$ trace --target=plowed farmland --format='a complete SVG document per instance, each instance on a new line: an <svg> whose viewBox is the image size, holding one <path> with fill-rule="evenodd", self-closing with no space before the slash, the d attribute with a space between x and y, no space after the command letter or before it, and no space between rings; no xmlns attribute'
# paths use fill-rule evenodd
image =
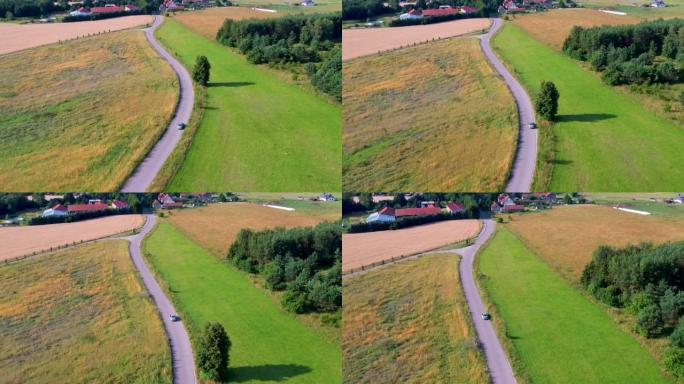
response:
<svg viewBox="0 0 684 384"><path fill-rule="evenodd" d="M343 234L343 271L347 271L377 262L397 257L406 256L435 249L453 243L465 240L478 234L481 225L478 220L453 220L397 230L350 234Z"/></svg>
<svg viewBox="0 0 684 384"><path fill-rule="evenodd" d="M0 260L8 259L47 250L51 247L63 246L77 242L96 239L132 230L139 227L143 224L143 217L139 215L118 215L71 223L31 226L0 228L0 241L2 245L0 249Z"/></svg>

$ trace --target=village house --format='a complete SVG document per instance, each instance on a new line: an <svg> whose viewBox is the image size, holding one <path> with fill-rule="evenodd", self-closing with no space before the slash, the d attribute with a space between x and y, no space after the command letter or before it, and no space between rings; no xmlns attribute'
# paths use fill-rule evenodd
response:
<svg viewBox="0 0 684 384"><path fill-rule="evenodd" d="M424 216L442 213L440 208L432 206L433 207L417 208L400 208L396 209L388 207L384 207L377 212L370 214L366 220L366 222L392 222L399 218L414 216Z"/></svg>
<svg viewBox="0 0 684 384"><path fill-rule="evenodd" d="M67 209L67 207L61 204L57 204L51 208L44 210L42 214L43 217L58 216L65 216L68 214Z"/></svg>
<svg viewBox="0 0 684 384"><path fill-rule="evenodd" d="M463 204L456 202L448 202L446 206L446 210L450 213L454 214L459 213L465 213L466 211L465 207Z"/></svg>
<svg viewBox="0 0 684 384"><path fill-rule="evenodd" d="M111 204L111 208L116 209L126 209L130 207L128 203L123 201L118 200L114 200Z"/></svg>
<svg viewBox="0 0 684 384"><path fill-rule="evenodd" d="M412 9L406 13L400 15L399 18L401 20L405 20L420 19L424 18L421 10Z"/></svg>

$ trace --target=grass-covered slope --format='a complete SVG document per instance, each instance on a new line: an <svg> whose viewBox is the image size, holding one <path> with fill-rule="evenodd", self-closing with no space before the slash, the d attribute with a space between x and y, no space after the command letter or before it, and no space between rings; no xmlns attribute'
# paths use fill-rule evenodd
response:
<svg viewBox="0 0 684 384"><path fill-rule="evenodd" d="M141 31L123 31L51 45L0 56L0 171L0 191L84 190L111 191L118 188L156 141L170 119L177 96L177 81L171 68L151 47Z"/></svg>
<svg viewBox="0 0 684 384"><path fill-rule="evenodd" d="M485 58L476 39L452 38L380 55L365 57L343 63L344 147L343 173L345 190L367 190L400 191L407 190L444 191L500 190L505 186L515 150L517 135L517 118L514 100L502 80L498 77Z"/></svg>
<svg viewBox="0 0 684 384"><path fill-rule="evenodd" d="M622 332L601 307L590 301L526 248L516 236L505 227L500 228L478 257L478 269L481 274L481 284L489 301L496 307L494 321L498 323L499 337L510 346L509 351L513 358L516 372L531 382L551 383L664 383L669 382L663 376L656 361L633 337Z"/></svg>
<svg viewBox="0 0 684 384"><path fill-rule="evenodd" d="M207 104L201 124L178 172L167 187L171 190L225 190L229 189L263 191L340 190L341 140L341 114L339 106L301 88L280 79L273 73L248 63L243 56L191 30L173 19L168 19L156 32L157 37L191 71L197 55L206 55L211 65L211 78L207 90Z"/></svg>
<svg viewBox="0 0 684 384"><path fill-rule="evenodd" d="M182 314L194 345L201 329L209 321L218 321L224 326L232 341L229 375L229 382L253 383L281 381L295 383L334 383L340 381L341 357L339 344L305 325L293 316L281 309L280 305L254 284L248 277L231 266L219 261L207 251L191 241L169 223L162 221L146 240L144 246L147 259L168 290L177 309Z"/></svg>
<svg viewBox="0 0 684 384"><path fill-rule="evenodd" d="M637 191L677 190L684 187L684 169L680 165L684 159L681 142L684 142L684 131L671 122L654 114L643 107L633 98L602 83L599 77L576 61L532 38L515 25L506 24L494 39L494 46L499 54L514 70L516 75L534 99L542 80L552 80L560 92L559 117L552 129L557 143L540 142L540 148L551 146L554 152L552 156L553 173L548 180L537 174L533 190ZM540 135L541 140L547 140L547 135ZM540 126L539 130L550 129L546 126Z"/></svg>
<svg viewBox="0 0 684 384"><path fill-rule="evenodd" d="M344 364L343 373L344 383L488 383L483 353L478 349L477 339L460 283L458 268L458 257L453 254L435 254L385 267L362 275L346 279L343 284L344 304L343 311L344 323L343 346Z"/></svg>
<svg viewBox="0 0 684 384"><path fill-rule="evenodd" d="M171 361L166 335L152 300L147 294L130 259L127 241L103 241L97 243L76 247L57 253L0 266L0 376L5 383L135 383L140 384L171 383Z"/></svg>

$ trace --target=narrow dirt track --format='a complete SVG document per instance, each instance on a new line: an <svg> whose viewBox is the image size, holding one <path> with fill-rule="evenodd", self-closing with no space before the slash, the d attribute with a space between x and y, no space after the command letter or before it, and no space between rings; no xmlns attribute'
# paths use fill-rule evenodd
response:
<svg viewBox="0 0 684 384"><path fill-rule="evenodd" d="M195 364L190 339L182 321L172 322L169 315L177 314L172 304L154 278L143 259L141 242L144 238L154 227L156 223L156 216L152 214L145 214L146 221L138 234L124 238L130 242L130 253L135 266L139 272L145 286L151 296L160 313L170 344L172 360L173 384L196 384Z"/></svg>
<svg viewBox="0 0 684 384"><path fill-rule="evenodd" d="M155 16L155 20L151 27L144 29L146 37L152 46L171 66L176 73L179 81L179 96L174 115L163 135L123 185L122 192L145 192L179 141L184 131L177 128L178 123L188 123L192 112L194 101L194 91L191 78L184 66L163 48L154 36L154 31L163 23L163 16Z"/></svg>
<svg viewBox="0 0 684 384"><path fill-rule="evenodd" d="M501 19L493 18L491 27L488 32L480 36L482 51L506 83L516 101L519 119L519 129L518 142L515 159L505 190L509 192L530 192L536 165L538 136L536 129L528 128L529 124L535 122L535 114L530 97L514 76L510 73L492 50L490 44L491 37L498 31L502 24Z"/></svg>

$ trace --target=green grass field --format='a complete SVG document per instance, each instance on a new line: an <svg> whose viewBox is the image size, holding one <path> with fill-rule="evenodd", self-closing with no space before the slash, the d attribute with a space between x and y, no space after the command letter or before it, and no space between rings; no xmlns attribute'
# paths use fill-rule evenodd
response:
<svg viewBox="0 0 684 384"><path fill-rule="evenodd" d="M452 254L435 254L399 263L346 279L343 284L344 304L343 312L344 322L343 346L344 364L344 383L482 383L488 382L483 352L477 347L477 338L460 284L458 268L459 256Z"/></svg>
<svg viewBox="0 0 684 384"><path fill-rule="evenodd" d="M513 358L516 374L532 382L547 383L664 383L669 382L663 376L656 361L634 338L621 331L602 308L590 301L527 249L519 239L505 228L500 228L478 257L478 271L485 276L480 282L490 300L496 306L495 315L499 336L512 348L506 348Z"/></svg>
<svg viewBox="0 0 684 384"><path fill-rule="evenodd" d="M333 383L341 381L341 354L339 344L306 326L284 310L264 292L253 284L248 277L234 268L219 261L202 248L188 239L168 222L161 222L144 244L148 260L167 285L176 306L189 328L191 339L195 340L201 327L208 321L217 321L224 325L232 341L229 376L229 382L251 383L270 382L315 383Z"/></svg>
<svg viewBox="0 0 684 384"><path fill-rule="evenodd" d="M579 63L532 38L516 26L507 23L494 40L494 45L500 56L514 68L517 77L534 97L542 80L552 80L559 89L560 95L558 122L553 126L556 141L552 175L549 184L535 180L534 190L636 191L676 190L684 187L684 168L679 166L684 159L681 143L684 139L684 131L671 122L650 112L641 106L636 99L604 85L595 73L581 67ZM549 129L543 126L539 129Z"/></svg>
<svg viewBox="0 0 684 384"><path fill-rule="evenodd" d="M171 360L165 332L155 307L139 279L128 252L128 242L119 240L99 242L0 266L0 375L2 383L113 383L130 384L171 383Z"/></svg>
<svg viewBox="0 0 684 384"><path fill-rule="evenodd" d="M207 89L207 104L202 121L178 173L171 180L168 190L224 190L229 189L271 191L316 190L340 190L341 144L341 110L340 106L277 78L273 73L248 63L244 57L233 51L192 31L173 19L168 19L156 32L158 39L178 57L191 70L197 55L206 55L212 66L210 83Z"/></svg>

